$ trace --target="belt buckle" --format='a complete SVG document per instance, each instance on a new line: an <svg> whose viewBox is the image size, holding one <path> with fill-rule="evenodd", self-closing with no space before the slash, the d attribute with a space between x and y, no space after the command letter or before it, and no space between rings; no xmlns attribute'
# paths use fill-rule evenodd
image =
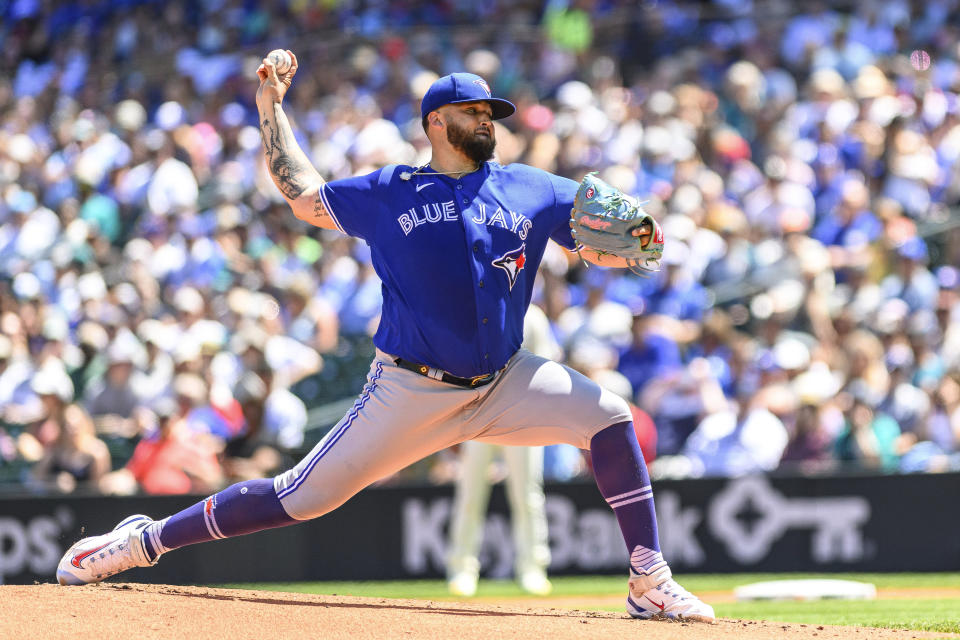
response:
<svg viewBox="0 0 960 640"><path fill-rule="evenodd" d="M476 386L482 381L489 378L491 374L482 374L484 375L473 376L470 380L471 386Z"/></svg>

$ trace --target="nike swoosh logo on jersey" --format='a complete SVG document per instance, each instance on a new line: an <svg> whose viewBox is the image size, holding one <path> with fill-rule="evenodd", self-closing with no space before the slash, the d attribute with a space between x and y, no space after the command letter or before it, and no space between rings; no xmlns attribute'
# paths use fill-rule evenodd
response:
<svg viewBox="0 0 960 640"><path fill-rule="evenodd" d="M419 193L422 189L435 183L431 182L430 183L426 183L422 184L416 186L416 192L418 192Z"/></svg>
<svg viewBox="0 0 960 640"><path fill-rule="evenodd" d="M77 568L81 568L81 562L88 557L108 546L111 542L108 542L96 548L86 552L77 555L72 559L71 564Z"/></svg>

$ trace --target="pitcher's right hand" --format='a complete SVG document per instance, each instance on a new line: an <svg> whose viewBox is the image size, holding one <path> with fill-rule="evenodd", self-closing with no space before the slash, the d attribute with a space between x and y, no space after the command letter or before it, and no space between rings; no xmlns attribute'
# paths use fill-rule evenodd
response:
<svg viewBox="0 0 960 640"><path fill-rule="evenodd" d="M287 91L291 87L292 80L298 69L298 59L292 51L286 50L292 61L292 65L286 73L278 76L275 65L268 58L264 58L257 71L260 82L256 98L258 104L265 100L275 103L281 103Z"/></svg>

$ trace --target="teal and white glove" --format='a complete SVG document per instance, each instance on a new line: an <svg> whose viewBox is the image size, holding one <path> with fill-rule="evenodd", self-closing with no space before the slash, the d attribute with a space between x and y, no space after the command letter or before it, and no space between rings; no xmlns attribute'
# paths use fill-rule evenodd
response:
<svg viewBox="0 0 960 640"><path fill-rule="evenodd" d="M664 241L664 235L661 227L652 216L643 211L638 200L623 193L590 173L586 175L581 183L575 198L571 222L572 233L578 244L578 249L587 248L602 254L614 255L627 260L630 268L636 272L654 272L659 270ZM652 232L644 244L643 237L634 236L632 231L645 224L650 225Z"/></svg>

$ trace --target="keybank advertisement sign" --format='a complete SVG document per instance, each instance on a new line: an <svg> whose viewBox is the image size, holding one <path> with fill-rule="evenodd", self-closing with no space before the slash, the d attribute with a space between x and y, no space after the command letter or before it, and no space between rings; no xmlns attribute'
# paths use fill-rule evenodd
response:
<svg viewBox="0 0 960 640"><path fill-rule="evenodd" d="M868 542L863 529L871 516L871 503L863 496L802 498L785 496L762 477L734 479L712 496L706 505L684 504L682 491L664 488L655 493L662 551L674 567L695 570L713 567L718 559L709 555L720 547L729 564L752 570L764 563L779 542L792 533L801 534L808 542L803 556L807 569L817 569L825 565L855 564L867 561L875 545ZM614 512L600 501L598 507L579 508L577 498L550 491L546 500L551 552L551 571L587 573L610 570L626 570L628 556ZM447 549L447 529L452 501L448 496L431 499L409 498L403 503L403 566L414 576L442 571ZM489 513L486 519L480 560L489 577L509 577L514 562L509 517L504 513Z"/></svg>
<svg viewBox="0 0 960 640"><path fill-rule="evenodd" d="M960 493L960 474L858 477L812 479L751 477L732 479L659 482L654 485L661 543L665 557L677 571L704 572L763 571L891 571L960 570L960 511L954 506ZM442 577L452 502L452 487L418 488L376 488L363 491L331 514L296 526L183 548L163 557L156 567L125 572L123 580L179 584L255 581L346 580ZM158 519L192 504L204 496L106 498L108 497L0 498L0 583L53 582L57 562L67 547L80 537L106 532L127 515L141 512ZM615 516L592 483L548 486L546 503L553 574L626 573L627 555ZM480 559L486 576L510 576L514 562L508 506L502 487L493 488Z"/></svg>
<svg viewBox="0 0 960 640"><path fill-rule="evenodd" d="M677 481L654 484L661 544L664 556L674 568L683 571L861 571L942 570L960 568L960 538L953 533L960 527L960 512L949 504L960 494L960 474L812 479L776 479L749 477L726 480ZM546 506L550 537L551 573L585 573L626 572L628 557L615 516L591 486L557 486L548 488ZM430 498L410 497L403 501L403 568L412 576L441 576L447 547L446 533L452 501L448 496ZM487 516L480 558L485 574L492 577L510 576L513 554L508 514L501 499Z"/></svg>

